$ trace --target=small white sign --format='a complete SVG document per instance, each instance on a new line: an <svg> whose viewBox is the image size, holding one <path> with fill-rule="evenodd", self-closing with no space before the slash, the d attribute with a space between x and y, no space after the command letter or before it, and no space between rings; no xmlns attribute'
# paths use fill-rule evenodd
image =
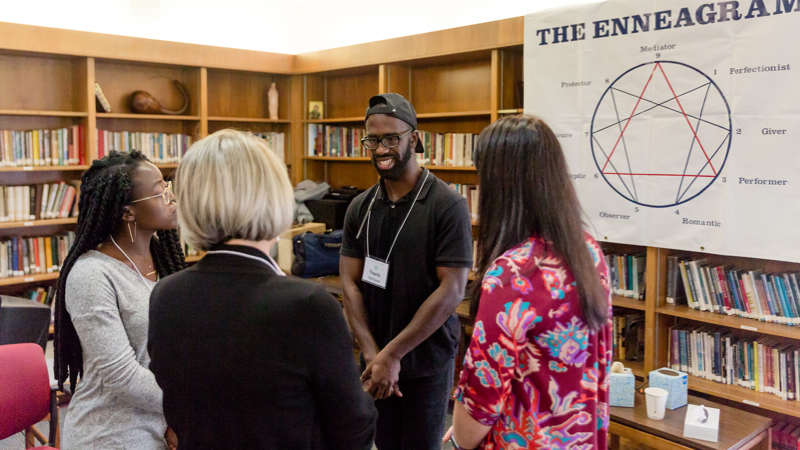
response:
<svg viewBox="0 0 800 450"><path fill-rule="evenodd" d="M389 267L388 263L385 263L367 256L364 263L364 268L362 276L362 281L383 289L385 289L388 277Z"/></svg>

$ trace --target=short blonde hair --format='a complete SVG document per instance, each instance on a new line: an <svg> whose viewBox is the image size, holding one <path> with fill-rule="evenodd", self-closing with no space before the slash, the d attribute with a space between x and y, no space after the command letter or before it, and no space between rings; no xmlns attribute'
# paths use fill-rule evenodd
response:
<svg viewBox="0 0 800 450"><path fill-rule="evenodd" d="M247 133L226 129L217 132L193 144L180 163L174 179L180 229L181 234L187 243L200 250L206 251L216 244L231 239L241 239L257 241L273 239L291 226L294 212L293 192L285 165L268 147L264 141Z"/></svg>

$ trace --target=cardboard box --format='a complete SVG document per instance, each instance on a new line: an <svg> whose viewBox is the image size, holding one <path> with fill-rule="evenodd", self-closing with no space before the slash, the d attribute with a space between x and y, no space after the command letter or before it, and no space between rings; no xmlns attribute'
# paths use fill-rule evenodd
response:
<svg viewBox="0 0 800 450"><path fill-rule="evenodd" d="M701 405L688 405L685 419L684 430L684 436L691 438L713 442L718 442L718 435L720 414L720 410L715 408L705 408L708 414L707 420L703 423L696 418L703 415L700 412Z"/></svg>
<svg viewBox="0 0 800 450"><path fill-rule="evenodd" d="M634 407L635 382L635 378L630 369L626 368L623 373L609 373L609 406Z"/></svg>
<svg viewBox="0 0 800 450"><path fill-rule="evenodd" d="M669 393L666 406L667 409L672 410L685 406L688 402L688 374L667 368L663 368L649 372L649 386L661 388L665 390Z"/></svg>
<svg viewBox="0 0 800 450"><path fill-rule="evenodd" d="M292 239L295 235L301 234L306 232L319 233L324 233L326 230L326 224L322 223L316 223L312 222L301 225L295 228L292 228L279 235L280 239L278 242L278 256L277 260L278 264L283 271L287 273L290 273L292 262L294 258Z"/></svg>

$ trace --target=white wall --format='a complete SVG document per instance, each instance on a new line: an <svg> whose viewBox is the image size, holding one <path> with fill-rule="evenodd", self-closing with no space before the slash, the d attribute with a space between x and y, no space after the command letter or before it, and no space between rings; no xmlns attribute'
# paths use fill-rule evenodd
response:
<svg viewBox="0 0 800 450"><path fill-rule="evenodd" d="M381 0L99 0L0 0L0 21L165 40L255 50L294 54L410 35L513 17L552 7L587 2L582 0L408 0L391 3Z"/></svg>

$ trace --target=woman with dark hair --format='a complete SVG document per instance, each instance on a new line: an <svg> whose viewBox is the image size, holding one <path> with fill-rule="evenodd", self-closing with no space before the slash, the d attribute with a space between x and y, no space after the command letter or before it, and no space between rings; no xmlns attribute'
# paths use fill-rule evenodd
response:
<svg viewBox="0 0 800 450"><path fill-rule="evenodd" d="M482 132L478 140L475 161L481 185L477 266L482 283L473 286L471 309L477 312L473 335L465 357L454 406L454 425L445 437L454 441L456 448L607 449L608 411L608 369L612 361L612 336L608 272L600 246L582 229L581 210L559 142L547 124L532 116L510 116L497 121Z"/></svg>
<svg viewBox="0 0 800 450"><path fill-rule="evenodd" d="M138 151L127 153L111 151L109 155L94 162L82 177L77 228L74 244L67 257L59 277L56 299L55 342L55 369L60 389L68 378L73 394L62 433L61 449L109 448L166 449L165 434L167 427L162 409L162 393L148 367L147 341L150 294L157 280L185 268L185 263L177 233L177 211L170 184L165 182L159 169Z"/></svg>

